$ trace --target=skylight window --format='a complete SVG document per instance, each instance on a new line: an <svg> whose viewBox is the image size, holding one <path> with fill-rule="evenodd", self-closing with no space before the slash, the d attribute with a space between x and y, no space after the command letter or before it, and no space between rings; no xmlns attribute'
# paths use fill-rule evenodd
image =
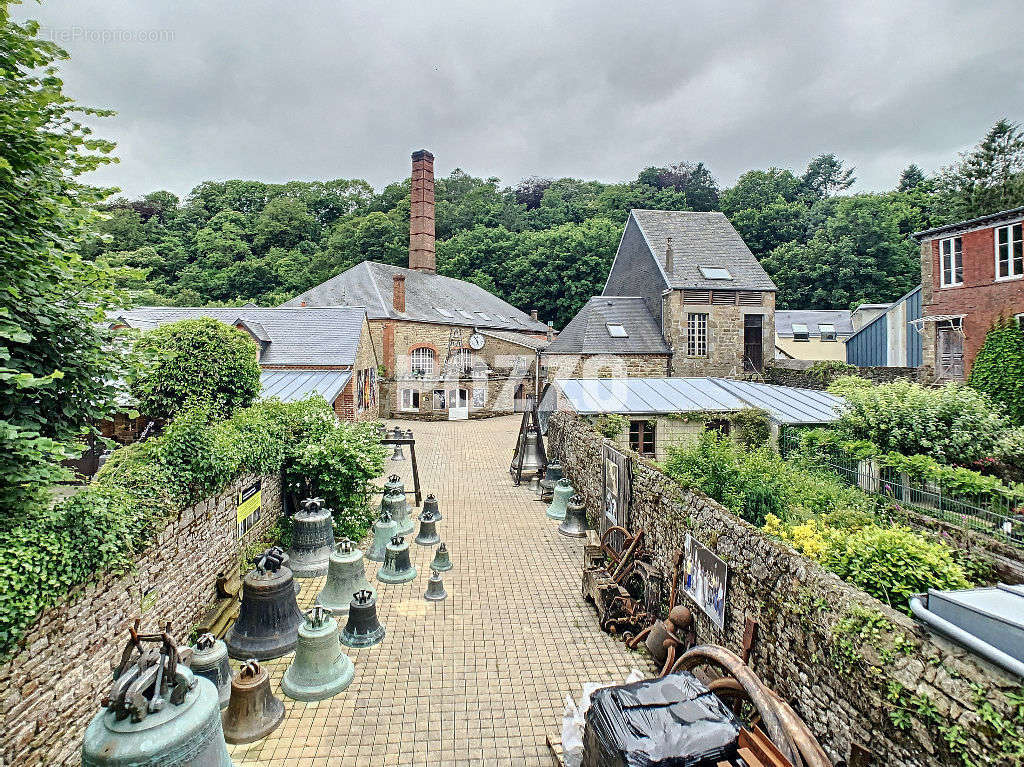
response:
<svg viewBox="0 0 1024 767"><path fill-rule="evenodd" d="M470 320L474 319L473 315L467 311L462 309L455 310L463 317Z"/></svg>
<svg viewBox="0 0 1024 767"><path fill-rule="evenodd" d="M433 307L442 317L449 318L453 318L454 316L453 314L445 309L438 307Z"/></svg>
<svg viewBox="0 0 1024 767"><path fill-rule="evenodd" d="M809 341L809 330L807 324L803 323L793 323L792 326L794 341Z"/></svg>
<svg viewBox="0 0 1024 767"><path fill-rule="evenodd" d="M701 273L705 279L718 280L732 280L733 278L728 269L720 267L716 267L700 266L699 268Z"/></svg>
<svg viewBox="0 0 1024 767"><path fill-rule="evenodd" d="M496 319L502 322L511 322L511 320L507 317L501 314L495 313L494 316Z"/></svg>
<svg viewBox="0 0 1024 767"><path fill-rule="evenodd" d="M622 324L616 323L606 323L606 327L609 334L612 338L627 338L628 334Z"/></svg>
<svg viewBox="0 0 1024 767"><path fill-rule="evenodd" d="M835 325L831 323L818 323L818 329L821 341L826 342L832 342L837 340L837 334Z"/></svg>

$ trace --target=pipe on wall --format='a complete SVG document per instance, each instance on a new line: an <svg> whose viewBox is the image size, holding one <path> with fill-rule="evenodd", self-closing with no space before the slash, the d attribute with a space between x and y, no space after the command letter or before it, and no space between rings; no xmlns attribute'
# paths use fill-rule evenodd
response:
<svg viewBox="0 0 1024 767"><path fill-rule="evenodd" d="M963 645L981 657L1011 673L1024 679L1024 663L964 630L927 609L921 597L927 599L926 595L914 595L909 602L913 615L935 631Z"/></svg>

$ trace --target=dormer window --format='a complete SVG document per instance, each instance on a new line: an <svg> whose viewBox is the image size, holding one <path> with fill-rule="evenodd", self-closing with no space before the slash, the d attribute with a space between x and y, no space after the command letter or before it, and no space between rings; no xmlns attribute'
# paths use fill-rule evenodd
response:
<svg viewBox="0 0 1024 767"><path fill-rule="evenodd" d="M618 323L606 323L607 331L610 337L617 338L627 338L628 334L622 324Z"/></svg>
<svg viewBox="0 0 1024 767"><path fill-rule="evenodd" d="M710 280L732 280L733 278L728 269L721 267L700 266L699 269L703 277Z"/></svg>
<svg viewBox="0 0 1024 767"><path fill-rule="evenodd" d="M835 342L837 339L837 332L834 324L826 323L819 323L818 328L821 342Z"/></svg>
<svg viewBox="0 0 1024 767"><path fill-rule="evenodd" d="M809 329L806 323L793 323L792 326L794 341L801 342L809 342Z"/></svg>

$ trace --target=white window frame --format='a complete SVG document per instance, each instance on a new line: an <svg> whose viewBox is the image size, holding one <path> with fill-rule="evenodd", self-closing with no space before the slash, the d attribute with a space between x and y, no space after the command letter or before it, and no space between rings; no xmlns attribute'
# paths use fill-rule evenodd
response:
<svg viewBox="0 0 1024 767"><path fill-rule="evenodd" d="M687 320L687 356L695 358L707 358L709 354L709 332L708 327L709 313L688 313Z"/></svg>
<svg viewBox="0 0 1024 767"><path fill-rule="evenodd" d="M810 342L810 337L809 326L805 323L792 323L793 338L794 342Z"/></svg>
<svg viewBox="0 0 1024 767"><path fill-rule="evenodd" d="M1017 222L995 228L994 235L995 261L995 281L1006 281L1024 278L1024 223ZM1000 234L1003 230L1007 232L1007 276L1000 275ZM1016 270L1013 250L1016 243L1021 250L1022 256L1021 270ZM1015 228L1020 236L1014 240L1014 232Z"/></svg>
<svg viewBox="0 0 1024 767"><path fill-rule="evenodd" d="M419 389L405 388L401 390L401 410L407 412L418 412L420 404L420 393Z"/></svg>
<svg viewBox="0 0 1024 767"><path fill-rule="evenodd" d="M629 336L627 331L622 323L608 322L606 325L606 329L610 337L615 338L628 338Z"/></svg>
<svg viewBox="0 0 1024 767"><path fill-rule="evenodd" d="M435 376L436 364L436 352L430 347L421 346L410 350L409 361L410 373L416 374L417 369L422 370L422 377L429 378Z"/></svg>
<svg viewBox="0 0 1024 767"><path fill-rule="evenodd" d="M835 325L831 323L819 323L818 328L820 340L823 342L837 342L837 330Z"/></svg>
<svg viewBox="0 0 1024 767"><path fill-rule="evenodd" d="M963 249L961 237L956 236L942 239L939 242L940 268L940 284L942 288L963 286ZM959 242L959 265L960 279L956 280L957 272L955 258ZM950 258L949 281L945 278L947 274L946 261L947 254ZM949 253L945 252L947 243L949 244Z"/></svg>

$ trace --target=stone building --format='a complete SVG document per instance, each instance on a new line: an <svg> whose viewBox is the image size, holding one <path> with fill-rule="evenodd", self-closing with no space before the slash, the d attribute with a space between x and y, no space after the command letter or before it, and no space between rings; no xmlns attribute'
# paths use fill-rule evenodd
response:
<svg viewBox="0 0 1024 767"><path fill-rule="evenodd" d="M776 287L723 213L713 212L631 210L601 298L621 300L620 309L628 314L619 325L629 320L637 327L657 327L669 354L668 373L672 376L697 376L708 375L742 377L760 372L766 356L773 356L775 330L774 313ZM646 370L645 375L665 375L649 364L638 365L638 356L649 356L649 345L630 347L627 329L625 343L615 346L623 360L620 370ZM588 303L585 312L595 313L594 305ZM603 310L613 319L612 307ZM595 324L588 318L587 328ZM648 319L639 321L643 312Z"/></svg>
<svg viewBox="0 0 1024 767"><path fill-rule="evenodd" d="M538 319L536 309L528 315L475 284L435 273L433 154L421 149L413 154L408 268L368 261L363 262L289 300L282 306L297 309L349 306L365 308L375 348L380 350L382 370L380 414L384 417L454 419L511 413L526 406L535 397L540 374L538 352L548 344L549 327Z"/></svg>
<svg viewBox="0 0 1024 767"><path fill-rule="evenodd" d="M846 340L854 334L850 310L795 310L775 312L775 356L779 358L816 361L821 360L847 361Z"/></svg>
<svg viewBox="0 0 1024 767"><path fill-rule="evenodd" d="M307 311L283 308L263 308L142 307L119 313L112 325L146 330L181 320L208 317L232 325L250 334L257 344L261 370L261 397L294 402L318 393L329 402L340 420L370 420L378 417L378 348L373 340L364 309L353 307L326 308ZM139 423L128 421L136 428Z"/></svg>
<svg viewBox="0 0 1024 767"><path fill-rule="evenodd" d="M1024 206L915 233L921 245L923 316L914 323L922 333L922 366L939 380L965 379L992 323L1001 317L1022 319L1024 312Z"/></svg>

